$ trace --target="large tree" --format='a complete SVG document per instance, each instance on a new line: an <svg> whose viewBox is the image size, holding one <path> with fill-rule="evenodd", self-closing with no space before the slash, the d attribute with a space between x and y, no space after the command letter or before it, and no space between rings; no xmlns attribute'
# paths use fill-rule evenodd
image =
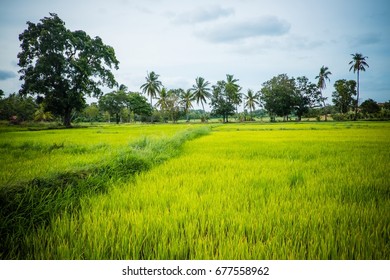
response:
<svg viewBox="0 0 390 280"><path fill-rule="evenodd" d="M229 121L228 120L229 115L234 115L235 109L234 105L229 95L229 91L227 89L226 84L228 84L224 81L217 81L217 84L212 86L213 91L212 94L211 100L211 104L213 108L212 112L213 114L222 116L223 120L224 123Z"/></svg>
<svg viewBox="0 0 390 280"><path fill-rule="evenodd" d="M129 111L133 113L135 118L138 116L141 121L143 116L152 116L153 110L152 106L148 103L146 98L139 93L137 92L130 92L129 91L127 100L128 102L128 107Z"/></svg>
<svg viewBox="0 0 390 280"><path fill-rule="evenodd" d="M323 96L323 92L322 92L326 87L326 81L330 81L329 75L333 74L330 72L328 67L322 66L320 69L319 75L314 78L319 80L318 81L317 85L320 91L320 100L322 103L324 109L325 121L327 121L327 113L325 107L326 107L325 102L325 101L327 98Z"/></svg>
<svg viewBox="0 0 390 280"><path fill-rule="evenodd" d="M264 106L264 107L268 112L272 121L275 121L275 116L283 116L284 120L288 119L288 115L292 112L294 108L295 96L295 78L290 78L285 74L281 74L274 77L270 80L263 83L261 91L260 99Z"/></svg>
<svg viewBox="0 0 390 280"><path fill-rule="evenodd" d="M359 75L360 71L365 71L365 67L367 67L368 69L369 66L365 60L369 57L364 56L360 53L354 53L356 54L351 54L352 57L352 61L349 62L349 65L351 65L349 71L353 70L355 74L356 71L357 73L357 94L355 108L355 113L354 120L358 119L357 118L357 115L359 103Z"/></svg>
<svg viewBox="0 0 390 280"><path fill-rule="evenodd" d="M296 78L296 84L295 95L294 106L295 112L300 122L303 115L309 112L309 109L318 106L322 99L322 96L318 87L318 86L310 82L307 77L304 76Z"/></svg>
<svg viewBox="0 0 390 280"><path fill-rule="evenodd" d="M341 80L337 80L334 85L335 90L332 95L332 100L339 113L346 113L351 110L354 106L355 100L354 101L354 97L356 94L356 83L353 79L348 81L344 79Z"/></svg>
<svg viewBox="0 0 390 280"><path fill-rule="evenodd" d="M226 74L226 80L225 89L226 93L230 100L233 104L234 105L236 110L236 114L238 114L238 106L242 101L241 92L240 94L241 88L238 84L239 79L234 78L234 75Z"/></svg>
<svg viewBox="0 0 390 280"><path fill-rule="evenodd" d="M211 97L210 90L210 88L208 88L209 84L211 84L202 77L197 77L195 81L195 83L192 88L194 99L196 100L197 104L201 103L203 111L204 115L205 114L204 103Z"/></svg>
<svg viewBox="0 0 390 280"><path fill-rule="evenodd" d="M64 23L55 13L50 13L50 17L45 17L38 23L27 22L28 28L19 35L22 50L18 55L21 76L20 79L24 81L20 93L24 95L29 94L43 94L47 110L63 117L63 122L68 128L71 124L71 116L72 110L81 111L86 103L86 96L99 97L102 93L100 86L106 85L110 88L117 84L111 71L112 67L118 69L118 62L113 48L103 43L102 39L98 37L92 38L83 31L71 31L66 28Z"/></svg>
<svg viewBox="0 0 390 280"><path fill-rule="evenodd" d="M111 115L115 116L116 123L119 124L121 111L126 107L128 100L127 94L122 90L119 90L114 92L108 93L100 97L99 101L99 105L100 109L107 112Z"/></svg>

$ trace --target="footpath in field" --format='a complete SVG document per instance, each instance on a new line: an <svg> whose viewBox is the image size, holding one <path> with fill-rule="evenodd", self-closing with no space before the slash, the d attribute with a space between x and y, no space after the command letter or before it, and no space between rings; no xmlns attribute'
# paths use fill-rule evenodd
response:
<svg viewBox="0 0 390 280"><path fill-rule="evenodd" d="M389 241L390 231L388 210L390 206L389 166L390 150L388 143L390 132L390 124L357 124L330 124L294 126L290 125L225 125L214 128L211 134L185 143L180 156L175 157L148 172L138 174L131 182L117 181L109 193L84 200L78 212L66 213L53 220L48 227L44 227L24 237L30 253L29 258L48 259L387 259L390 254ZM148 143L144 140L138 143L140 152Z"/></svg>

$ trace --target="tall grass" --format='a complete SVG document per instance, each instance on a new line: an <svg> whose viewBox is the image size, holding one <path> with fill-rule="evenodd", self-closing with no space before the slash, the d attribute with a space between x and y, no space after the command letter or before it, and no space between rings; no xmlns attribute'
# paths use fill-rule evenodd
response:
<svg viewBox="0 0 390 280"><path fill-rule="evenodd" d="M144 137L140 140L131 142L129 146L121 148L110 157L86 166L82 169L74 169L70 171L59 171L48 176L40 177L27 181L18 181L17 183L2 185L0 189L0 240L1 258L24 258L30 254L26 249L24 237L26 233L35 233L36 228L43 228L60 213L73 213L79 209L84 198L107 192L113 182L117 182L121 180L130 180L135 174L148 169L178 154L181 146L186 141L209 132L207 126L196 129L187 129L171 137ZM45 153L50 152L50 148L38 145L26 145L28 152L40 151ZM65 147L59 145L61 149Z"/></svg>
<svg viewBox="0 0 390 280"><path fill-rule="evenodd" d="M285 125L229 125L216 127L210 135L185 143L181 155L166 161L171 156L157 155L160 150L168 150L177 155L175 141L158 145L153 144L145 137L132 146L133 151L162 164L148 172L137 173L133 180L112 181L110 191L103 195L87 197L81 200L79 211L69 211L53 217L48 225L24 236L25 253L23 257L35 259L387 259L390 254L390 218L389 214L390 202L389 165L390 149L388 140L390 136L389 124L385 123L378 125L345 124L341 125L325 124L305 126Z"/></svg>
<svg viewBox="0 0 390 280"><path fill-rule="evenodd" d="M84 169L88 166L93 164L115 156L121 149L126 147L129 143L141 137L159 138L160 137L171 136L181 130L186 129L187 125L155 125L151 126L143 125L124 125L122 126L106 126L85 128L30 131L3 131L0 126L0 186L15 184L21 181L27 181L36 178L51 177L57 173L66 172L72 172L78 169Z"/></svg>

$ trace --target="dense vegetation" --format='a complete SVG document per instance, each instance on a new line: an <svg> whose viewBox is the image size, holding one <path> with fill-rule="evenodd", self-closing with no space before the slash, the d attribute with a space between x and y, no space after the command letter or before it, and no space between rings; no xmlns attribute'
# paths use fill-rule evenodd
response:
<svg viewBox="0 0 390 280"><path fill-rule="evenodd" d="M272 122L278 117L288 120L292 117L299 121L304 117L320 119L323 114L326 121L329 113L335 120L362 119L389 119L389 102L380 105L370 98L360 105L370 102L374 105L359 107L359 79L361 71L365 71L369 66L366 61L367 57L360 53L352 54L349 71L357 72L357 81L338 80L334 84L335 90L332 95L333 106L325 102L329 99L324 96L323 92L332 74L325 65L320 68L316 83L312 83L306 76L294 78L284 74L278 75L263 83L261 89L257 91L250 89L244 94L237 78L230 74L226 74L226 80L219 80L213 85L203 77L197 77L191 89L168 89L163 86L158 74L153 71L147 74L145 83L140 86L140 90L150 99L150 104L140 92L129 91L125 85L118 86L111 69L118 69L119 62L116 58L114 48L105 45L100 37L92 38L83 31L72 31L67 29L64 22L55 14L51 13L49 17L45 17L38 23L27 22L28 28L19 35L22 50L18 55L22 85L19 95L11 94L5 98L4 92L0 89L0 120L6 120L16 124L27 120L44 121L56 120L67 127L71 127L71 121L87 121L91 122L102 121L129 122L134 121L163 122L199 118L203 123L211 117L221 118L221 122L228 122L231 116L240 121L254 121L256 116L262 118L267 112ZM104 95L100 87L104 85L117 89ZM87 105L86 98L92 96L97 98L98 102ZM194 102L202 106L202 110L190 112ZM206 113L204 104L208 104L212 107L210 114ZM153 105L153 98L158 100ZM28 95L36 96L35 100Z"/></svg>
<svg viewBox="0 0 390 280"><path fill-rule="evenodd" d="M390 153L388 142L390 128L387 123L325 123L198 125L173 125L109 126L68 130L21 131L17 132L6 130L2 133L1 146L8 158L1 161L1 247L2 258L55 259L386 259L389 254L389 208L390 198L388 176L390 170L387 163Z"/></svg>

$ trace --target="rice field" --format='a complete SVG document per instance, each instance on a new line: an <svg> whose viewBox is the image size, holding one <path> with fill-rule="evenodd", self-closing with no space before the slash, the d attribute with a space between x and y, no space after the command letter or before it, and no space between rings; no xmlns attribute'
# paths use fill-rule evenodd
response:
<svg viewBox="0 0 390 280"><path fill-rule="evenodd" d="M118 161L119 153L111 152L110 165L125 163L126 169L116 169L120 175L105 177L98 172L91 182L105 180L106 191L79 196L76 208L63 208L55 213L47 216L47 222L31 226L30 230L18 235L19 241L11 240L16 249L9 248L2 258L43 259L259 259L388 259L390 255L390 166L390 123L336 123L321 123L249 124L157 126L145 126L141 137L130 133L131 127L126 127L108 142L122 143L113 149L137 159L136 166L144 164L149 166L126 177L127 161ZM92 147L104 141L95 137L90 144L80 141L80 146ZM22 143L27 140L21 136L17 143ZM94 131L87 128L85 134ZM78 146L76 139L72 144ZM115 127L106 128L115 131Z"/></svg>

